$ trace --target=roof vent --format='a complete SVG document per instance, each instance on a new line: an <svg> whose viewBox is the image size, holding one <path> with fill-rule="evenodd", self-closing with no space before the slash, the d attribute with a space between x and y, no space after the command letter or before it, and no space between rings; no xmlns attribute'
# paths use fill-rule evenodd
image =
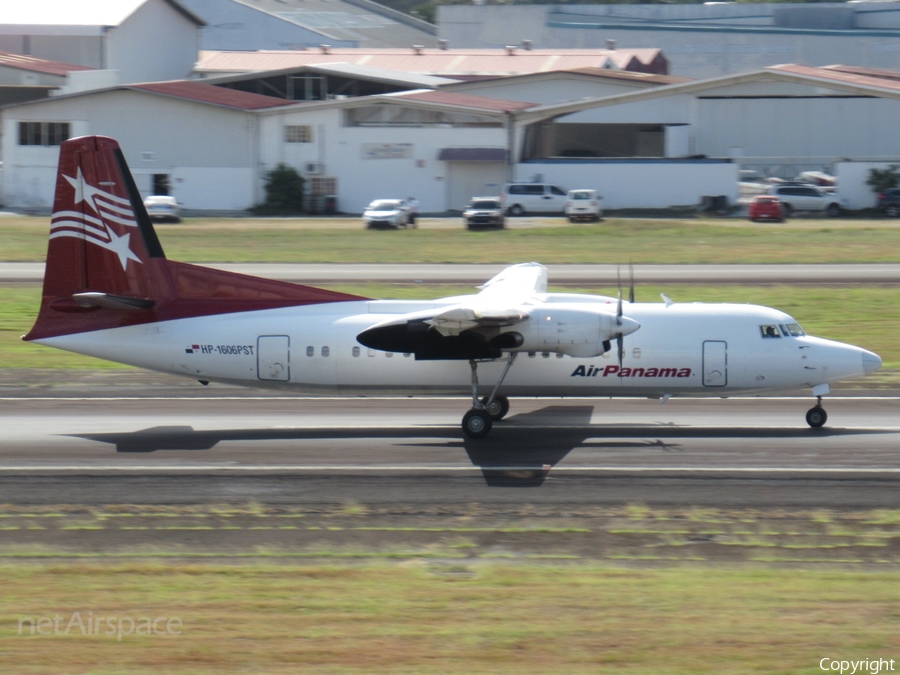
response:
<svg viewBox="0 0 900 675"><path fill-rule="evenodd" d="M531 51L533 48L533 41L529 39L523 39L521 45L523 49L527 51Z"/></svg>
<svg viewBox="0 0 900 675"><path fill-rule="evenodd" d="M420 55L422 54L424 49L424 45L414 44L413 43L412 48L415 53L415 54Z"/></svg>
<svg viewBox="0 0 900 675"><path fill-rule="evenodd" d="M606 42L606 46L607 50L611 50L612 51L616 49L616 40L614 39L607 39Z"/></svg>
<svg viewBox="0 0 900 675"><path fill-rule="evenodd" d="M507 54L511 56L515 54L517 47L513 45L507 45L505 48Z"/></svg>
<svg viewBox="0 0 900 675"><path fill-rule="evenodd" d="M449 40L445 39L439 39L438 41L438 45L439 49L444 50L448 50L449 48Z"/></svg>
<svg viewBox="0 0 900 675"><path fill-rule="evenodd" d="M331 45L329 44L324 44L324 43L319 45L320 49L323 54L328 54L330 53Z"/></svg>

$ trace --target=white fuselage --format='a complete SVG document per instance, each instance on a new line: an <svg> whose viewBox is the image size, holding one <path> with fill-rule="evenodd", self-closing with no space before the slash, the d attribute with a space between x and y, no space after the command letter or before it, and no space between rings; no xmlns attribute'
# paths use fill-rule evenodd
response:
<svg viewBox="0 0 900 675"><path fill-rule="evenodd" d="M41 339L42 344L118 362L196 379L259 387L287 388L298 392L395 393L401 394L466 393L470 390L470 366L465 360L416 360L414 356L373 350L359 344L356 338L361 332L392 317L446 305L449 301L374 301L332 303L176 320ZM624 358L620 371L616 347L600 357L580 358L559 355L552 349L520 353L501 389L505 396L717 396L815 386L866 374L865 349L808 336L763 337L760 326L794 323L788 315L773 309L750 305L625 303L625 314L640 323L640 329L624 338ZM493 386L501 374L502 360L479 365L479 378L483 386ZM597 308L614 313L616 308L605 298L598 298Z"/></svg>

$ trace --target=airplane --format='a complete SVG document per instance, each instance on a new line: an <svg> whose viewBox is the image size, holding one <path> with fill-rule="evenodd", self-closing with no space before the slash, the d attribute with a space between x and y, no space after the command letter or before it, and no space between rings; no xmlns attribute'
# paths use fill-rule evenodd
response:
<svg viewBox="0 0 900 675"><path fill-rule="evenodd" d="M472 404L462 419L463 434L482 439L509 411L509 397L643 397L665 401L673 397L726 397L811 387L817 403L805 414L809 427L821 428L828 418L821 401L834 382L871 373L881 366L880 356L859 347L810 336L787 313L761 306L723 303L634 302L632 279L630 297L548 292L546 268L536 263L512 264L481 286L478 293L425 301L379 300L167 260L117 141L103 136L85 136L64 141L61 146L41 306L35 325L23 340L139 367L210 382L318 393L421 395L470 392Z"/></svg>

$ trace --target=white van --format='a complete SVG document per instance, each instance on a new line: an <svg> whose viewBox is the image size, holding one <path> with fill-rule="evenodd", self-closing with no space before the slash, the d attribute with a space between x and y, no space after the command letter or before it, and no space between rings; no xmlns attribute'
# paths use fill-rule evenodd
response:
<svg viewBox="0 0 900 675"><path fill-rule="evenodd" d="M581 219L586 220L597 221L601 219L602 213L601 201L602 197L598 195L595 190L587 189L577 189L568 191L565 207L565 213L571 223Z"/></svg>
<svg viewBox="0 0 900 675"><path fill-rule="evenodd" d="M508 183L504 187L500 197L506 214L517 216L527 213L557 213L561 214L564 212L567 192L558 186L541 183Z"/></svg>

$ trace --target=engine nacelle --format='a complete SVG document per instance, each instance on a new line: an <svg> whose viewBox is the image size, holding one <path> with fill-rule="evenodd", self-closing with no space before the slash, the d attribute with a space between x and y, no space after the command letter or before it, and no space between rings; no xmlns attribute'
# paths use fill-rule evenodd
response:
<svg viewBox="0 0 900 675"><path fill-rule="evenodd" d="M609 350L610 341L615 339L617 333L630 334L640 327L636 321L623 316L619 326L615 314L580 307L564 306L550 304L532 310L528 321L519 324L495 337L491 342L507 351L518 351L522 352L541 351L554 352L576 357L591 357L598 356ZM509 334L516 333L521 336L521 340Z"/></svg>

